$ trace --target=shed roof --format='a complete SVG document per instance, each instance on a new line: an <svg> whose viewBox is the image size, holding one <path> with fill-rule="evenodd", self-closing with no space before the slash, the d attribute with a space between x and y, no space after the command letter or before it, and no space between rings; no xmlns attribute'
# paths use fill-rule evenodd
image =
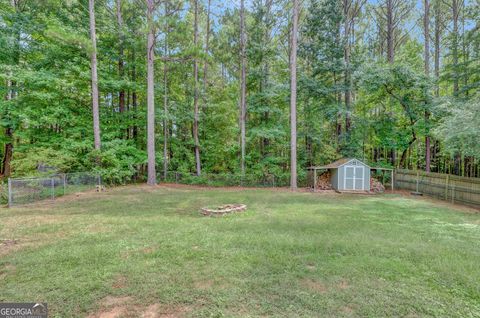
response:
<svg viewBox="0 0 480 318"><path fill-rule="evenodd" d="M337 160L327 165L323 166L316 166L308 168L310 169L335 169L340 167L353 160L356 160L367 166L369 166L359 160L355 158L343 158L338 160Z"/></svg>

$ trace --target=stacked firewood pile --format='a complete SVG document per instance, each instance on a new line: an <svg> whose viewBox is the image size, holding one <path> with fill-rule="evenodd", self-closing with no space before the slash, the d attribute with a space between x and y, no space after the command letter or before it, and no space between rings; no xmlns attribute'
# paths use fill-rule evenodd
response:
<svg viewBox="0 0 480 318"><path fill-rule="evenodd" d="M370 188L372 192L377 193L381 193L385 192L385 188L383 184L381 182L374 178L371 178L370 181Z"/></svg>
<svg viewBox="0 0 480 318"><path fill-rule="evenodd" d="M330 172L324 172L324 173L317 177L317 182L316 189L319 190L332 190L332 186L330 182L331 178L331 176Z"/></svg>

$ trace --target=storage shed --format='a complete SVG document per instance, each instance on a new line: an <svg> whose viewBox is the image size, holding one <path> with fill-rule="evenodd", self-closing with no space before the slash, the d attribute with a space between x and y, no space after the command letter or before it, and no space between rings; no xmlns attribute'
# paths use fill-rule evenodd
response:
<svg viewBox="0 0 480 318"><path fill-rule="evenodd" d="M360 160L353 158L344 158L324 166L314 167L308 169L313 172L314 182L314 189L316 189L317 175L317 170L329 170L330 172L332 188L339 191L370 191L370 172L371 168Z"/></svg>

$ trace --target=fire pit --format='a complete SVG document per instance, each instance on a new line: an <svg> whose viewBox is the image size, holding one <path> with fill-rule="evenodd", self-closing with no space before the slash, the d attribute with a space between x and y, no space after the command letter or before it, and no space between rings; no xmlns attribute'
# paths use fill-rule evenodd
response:
<svg viewBox="0 0 480 318"><path fill-rule="evenodd" d="M201 213L205 216L220 216L236 212L242 212L246 210L246 205L242 204L225 204L227 205L223 205L213 208L203 208L201 209Z"/></svg>

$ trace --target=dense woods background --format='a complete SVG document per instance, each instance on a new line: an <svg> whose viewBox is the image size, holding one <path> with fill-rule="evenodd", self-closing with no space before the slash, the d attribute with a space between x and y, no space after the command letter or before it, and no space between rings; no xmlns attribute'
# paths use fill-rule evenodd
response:
<svg viewBox="0 0 480 318"><path fill-rule="evenodd" d="M235 173L288 175L290 171L290 90L293 1L281 0L220 1L216 0L0 0L0 114L1 177L37 174L39 166L49 166L64 171L99 170L109 182L123 182L147 176L147 133L151 132L149 148L154 154L157 175L161 176L167 171L201 173ZM297 76L297 132L298 172L301 176L307 166L325 163L344 156L354 156L379 166L402 167L471 176L479 176L480 137L480 4L478 0L299 0ZM91 100L98 82L99 140L94 140L95 103ZM92 81L94 63L99 81ZM147 130L147 107L150 121Z"/></svg>

